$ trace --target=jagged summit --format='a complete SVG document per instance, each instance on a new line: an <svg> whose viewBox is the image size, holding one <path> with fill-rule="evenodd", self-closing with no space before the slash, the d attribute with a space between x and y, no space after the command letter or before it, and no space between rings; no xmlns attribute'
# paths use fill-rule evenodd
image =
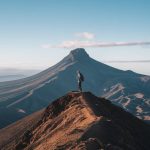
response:
<svg viewBox="0 0 150 150"><path fill-rule="evenodd" d="M12 125L5 129L4 128L5 132L1 131L0 136L3 140L3 146L0 145L1 149L16 149L14 150L26 149L43 150L41 149L50 150L96 150L100 149L111 150L149 150L150 145L149 141L150 137L150 126L128 113L122 109L114 105L109 101L103 98L96 97L92 93L88 92L71 92L54 101L43 111L40 114L32 115ZM38 122L33 118L38 118ZM18 127L18 123L23 125ZM7 135L6 139L4 138L6 133Z"/></svg>
<svg viewBox="0 0 150 150"><path fill-rule="evenodd" d="M72 49L69 55L72 59L73 60L82 60L90 58L89 57L89 56L85 50L84 48L77 48L73 50Z"/></svg>

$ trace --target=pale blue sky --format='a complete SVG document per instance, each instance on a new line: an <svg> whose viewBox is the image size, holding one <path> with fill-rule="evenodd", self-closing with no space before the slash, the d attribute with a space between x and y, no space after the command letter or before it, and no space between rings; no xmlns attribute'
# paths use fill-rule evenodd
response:
<svg viewBox="0 0 150 150"><path fill-rule="evenodd" d="M0 0L0 67L31 69L44 69L56 63L69 53L72 48L63 48L59 45L64 41L103 42L107 43L118 42L124 42L128 43L133 42L150 42L150 0L75 0L10 0ZM90 55L97 60L101 61L144 60L149 60L147 63L109 63L107 64L126 70L131 69L134 71L150 75L150 49L150 45L139 45L137 46L133 46L103 47L96 47L85 48ZM86 33L94 36L89 38L85 34ZM43 44L47 46L47 48L43 48ZM54 45L58 48L50 47Z"/></svg>

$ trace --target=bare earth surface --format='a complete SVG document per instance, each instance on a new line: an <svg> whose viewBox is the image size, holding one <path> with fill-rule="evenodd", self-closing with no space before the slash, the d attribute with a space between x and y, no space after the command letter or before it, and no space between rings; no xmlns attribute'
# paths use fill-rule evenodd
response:
<svg viewBox="0 0 150 150"><path fill-rule="evenodd" d="M0 131L0 146L2 150L23 150L21 149L30 150L91 150L98 150L102 149L111 150L150 150L150 145L149 141L150 137L150 126L122 109L114 105L109 101L103 98L99 98L95 96L89 92L80 93L76 92L71 92L56 100L45 109L21 120L1 130Z"/></svg>
<svg viewBox="0 0 150 150"><path fill-rule="evenodd" d="M12 145L16 145L15 144L27 129L31 127L33 123L34 124L37 123L43 112L43 110L36 112L29 116L24 118L23 119L16 122L12 124L7 127L0 130L0 147L3 147L5 144L5 148L6 150L8 146L9 148L9 143L12 147Z"/></svg>

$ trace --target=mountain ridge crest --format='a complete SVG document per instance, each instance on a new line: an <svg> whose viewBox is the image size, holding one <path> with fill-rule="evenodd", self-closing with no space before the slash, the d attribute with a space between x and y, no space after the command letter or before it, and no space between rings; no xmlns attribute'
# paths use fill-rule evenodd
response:
<svg viewBox="0 0 150 150"><path fill-rule="evenodd" d="M53 150L57 149L78 150L91 150L104 149L108 148L112 150L115 149L141 150L148 150L150 145L149 142L150 134L150 126L145 123L119 107L116 106L106 99L97 97L90 92L82 92L84 93L76 92L70 92L65 95L59 98L54 101L43 111L41 116L38 122L34 123L32 121L32 126L27 129L25 128L21 135L18 135L19 139L17 142L15 147L12 147L16 150L25 149L31 149L40 150L44 147L45 150L49 150L49 146ZM11 126L8 128L14 129L15 126L17 131L17 125ZM12 146L10 142L10 148ZM2 136L0 133L0 137Z"/></svg>

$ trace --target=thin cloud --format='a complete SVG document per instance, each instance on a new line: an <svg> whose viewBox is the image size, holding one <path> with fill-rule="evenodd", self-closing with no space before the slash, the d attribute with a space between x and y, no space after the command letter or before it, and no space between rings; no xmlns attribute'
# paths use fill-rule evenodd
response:
<svg viewBox="0 0 150 150"><path fill-rule="evenodd" d="M47 49L51 47L51 45L49 44L44 44L40 46L43 47L41 48Z"/></svg>
<svg viewBox="0 0 150 150"><path fill-rule="evenodd" d="M126 60L122 60L124 61L120 60L115 60L117 61L113 60L111 61L103 61L101 62L108 63L150 63L150 60L128 60L130 61Z"/></svg>
<svg viewBox="0 0 150 150"><path fill-rule="evenodd" d="M95 38L95 35L92 33L87 32L83 32L81 33L76 33L75 36L77 36L77 37L89 40L91 40Z"/></svg>
<svg viewBox="0 0 150 150"><path fill-rule="evenodd" d="M150 41L132 42L109 42L111 43L106 42L92 41L84 41L74 40L72 41L65 41L57 45L52 45L46 44L48 45L43 46L43 48L75 48L82 47L84 48L88 47L86 48L91 47L96 48L107 47L111 47L126 46L139 46L150 45Z"/></svg>

